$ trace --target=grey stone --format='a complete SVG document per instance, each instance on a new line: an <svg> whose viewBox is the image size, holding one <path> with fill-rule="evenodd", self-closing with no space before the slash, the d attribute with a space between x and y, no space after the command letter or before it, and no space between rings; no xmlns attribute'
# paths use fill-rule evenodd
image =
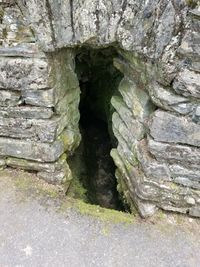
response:
<svg viewBox="0 0 200 267"><path fill-rule="evenodd" d="M195 189L198 189L199 191L200 187L200 183L196 181L192 181L191 179L187 178L187 176L184 177L180 176L175 178L174 177L174 182L178 184L183 186L188 187Z"/></svg>
<svg viewBox="0 0 200 267"><path fill-rule="evenodd" d="M183 166L173 164L175 165L170 165L169 167L172 177L186 177L186 178L191 180L192 181L196 181L200 182L200 169L195 168L195 166L191 165L188 167Z"/></svg>
<svg viewBox="0 0 200 267"><path fill-rule="evenodd" d="M191 67L194 67L194 69L199 70L195 68L196 62L198 62L200 58L200 49L199 45L200 39L200 33L197 32L193 30L188 30L185 35L179 48L178 47L178 52L184 57L189 58L192 62L193 63Z"/></svg>
<svg viewBox="0 0 200 267"><path fill-rule="evenodd" d="M117 151L121 158L124 159L124 160L129 162L129 164L133 166L138 165L137 155L135 150L134 147L135 149L135 144L133 144L132 148L120 139L119 138L119 143L117 147Z"/></svg>
<svg viewBox="0 0 200 267"><path fill-rule="evenodd" d="M79 82L77 76L75 72L75 61L74 63L75 52L71 49L62 49L57 52L52 54L48 54L49 56L50 71L49 78L49 84L51 88L55 88L55 95L56 103L63 100L68 94L69 99L73 97L72 93L78 96L80 92L79 86Z"/></svg>
<svg viewBox="0 0 200 267"><path fill-rule="evenodd" d="M113 127L117 128L119 130L118 125L119 127L120 121L122 121L122 125L125 125L124 128L128 128L134 139L140 140L144 136L145 130L143 125L137 120L135 120L135 119L132 112L126 105L121 97L114 96L113 98L112 96L111 103L113 107L114 107L118 114L118 116L113 115Z"/></svg>
<svg viewBox="0 0 200 267"><path fill-rule="evenodd" d="M60 117L61 116L63 122L58 125L60 126L58 132L61 132L63 129L63 127L67 127L69 129L75 129L79 126L78 125L80 119L79 106L79 95L77 101L75 101L69 104L64 107L63 108L63 112L59 112L58 113L56 109L56 114L57 112ZM64 112L65 110L65 114ZM60 114L62 115L59 115Z"/></svg>
<svg viewBox="0 0 200 267"><path fill-rule="evenodd" d="M198 105L195 111L195 115L199 117L200 117L200 105Z"/></svg>
<svg viewBox="0 0 200 267"><path fill-rule="evenodd" d="M38 141L43 142L50 142L50 143L55 141L56 137L62 133L68 122L67 118L70 116L68 115L63 114L62 116L54 117L50 120L41 120L17 118L0 118L0 136L15 138Z"/></svg>
<svg viewBox="0 0 200 267"><path fill-rule="evenodd" d="M54 172L49 172L41 171L37 173L37 176L42 179L49 183L59 185L65 185L66 188L68 188L71 181L73 179L71 171L66 161L62 164L62 168Z"/></svg>
<svg viewBox="0 0 200 267"><path fill-rule="evenodd" d="M146 218L153 215L158 209L155 204L153 204L151 203L138 200L137 202L137 206L140 214L143 218Z"/></svg>
<svg viewBox="0 0 200 267"><path fill-rule="evenodd" d="M200 105L196 105L198 106L194 107L193 114L193 120L197 123L199 124L200 122Z"/></svg>
<svg viewBox="0 0 200 267"><path fill-rule="evenodd" d="M26 3L25 9L29 8L28 9L27 16L28 16L34 30L38 39L39 39L41 47L46 48L48 47L49 50L53 50L54 45L53 44L53 35L51 25L49 14L47 9L46 2L42 1L35 1L31 0Z"/></svg>
<svg viewBox="0 0 200 267"><path fill-rule="evenodd" d="M6 167L6 160L4 158L0 158L0 170Z"/></svg>
<svg viewBox="0 0 200 267"><path fill-rule="evenodd" d="M134 117L135 118L139 120L143 121L145 117L149 116L150 113L154 110L154 106L152 104L148 95L145 91L138 88L136 84L126 78L124 78L121 82L119 86L119 90L126 104L132 112Z"/></svg>
<svg viewBox="0 0 200 267"><path fill-rule="evenodd" d="M157 30L156 33L155 41L156 45L156 57L159 57L162 53L164 49L169 43L173 36L174 26L176 24L175 19L176 21L176 12L174 8L174 6L171 1L168 1L168 3L166 6L166 7L159 20L159 23L156 30ZM162 33L166 32L165 33L165 34Z"/></svg>
<svg viewBox="0 0 200 267"><path fill-rule="evenodd" d="M142 170L147 178L148 179L159 181L170 181L171 179L170 171L166 163L160 163L152 157L150 153L148 152L147 147L145 140L141 140L137 145L137 151L136 149L137 154L137 158L139 161L141 165Z"/></svg>
<svg viewBox="0 0 200 267"><path fill-rule="evenodd" d="M60 170L66 162L66 157L62 156L62 157L59 161L51 163L44 163L22 159L9 157L5 160L7 166L14 168L19 168L30 171L45 172L49 173L53 173Z"/></svg>
<svg viewBox="0 0 200 267"><path fill-rule="evenodd" d="M194 123L183 117L179 117L169 113L161 111L156 111L150 123L150 133L153 138L157 141L163 142L174 143L187 144L199 147L200 145L200 126Z"/></svg>
<svg viewBox="0 0 200 267"><path fill-rule="evenodd" d="M52 38L54 42L54 46L55 45L62 48L65 43L70 43L73 38L74 38L75 30L78 35L78 30L77 28L73 30L76 26L76 11L78 11L81 4L79 1L73 1L71 4L70 1L56 1L50 0L49 3L49 7L52 13L52 15L55 19L54 20L54 26L52 34ZM73 12L73 18L71 18L71 12ZM91 6L94 2L90 2ZM51 30L52 32L52 27ZM56 44L55 42L56 39Z"/></svg>
<svg viewBox="0 0 200 267"><path fill-rule="evenodd" d="M16 107L8 107L0 108L0 116L5 118L9 117L12 118L16 118L33 119L48 119L52 117L54 113L52 109L50 108L37 107L29 106L20 106ZM1 90L0 93L1 95Z"/></svg>
<svg viewBox="0 0 200 267"><path fill-rule="evenodd" d="M27 121L26 119L17 119L4 118L0 118L0 136L18 138L23 139L33 135L32 130L32 123Z"/></svg>
<svg viewBox="0 0 200 267"><path fill-rule="evenodd" d="M151 98L151 99L155 105L165 110L172 111L174 111L183 115L185 115L193 111L194 103L192 103L185 97L181 96L177 94L170 88L165 88L157 83L152 84L154 85L150 85L148 90L150 94Z"/></svg>
<svg viewBox="0 0 200 267"><path fill-rule="evenodd" d="M49 87L48 82L48 78L49 72L48 67L48 63L46 59L37 58L25 58L15 57L17 58L9 57L0 57L0 88L4 89L15 90L23 90L21 89L27 90L31 89L33 90L44 89Z"/></svg>
<svg viewBox="0 0 200 267"><path fill-rule="evenodd" d="M67 112L69 104L71 107L72 105L78 109L78 107L80 100L80 89L78 88L76 89L70 90L63 98L59 100L55 107L56 113L61 114L64 112L65 113Z"/></svg>
<svg viewBox="0 0 200 267"><path fill-rule="evenodd" d="M136 141L134 140L139 140L143 138L144 134L144 127L138 122L134 120L130 123L132 124L130 128L125 125L124 121L122 121L119 115L115 112L112 117L113 129L114 132L116 132L116 138L118 138L118 135L122 136L122 137L130 146ZM134 127L135 125L135 129Z"/></svg>
<svg viewBox="0 0 200 267"><path fill-rule="evenodd" d="M118 57L114 58L113 63L113 64L118 70L124 74L124 76L134 84L135 84L139 87L141 87L145 86L148 81L149 77L148 68L150 64L152 63L148 62L145 64L140 56L136 53L132 53L127 51L123 51L119 50L119 53L120 57ZM152 70L152 65L151 67L151 72Z"/></svg>
<svg viewBox="0 0 200 267"><path fill-rule="evenodd" d="M0 88L0 107L9 107L16 106L22 103L21 96L19 92L15 91L11 91L1 90Z"/></svg>
<svg viewBox="0 0 200 267"><path fill-rule="evenodd" d="M74 150L79 146L81 140L81 136L78 128L71 128L66 127L58 138L58 140L60 140L64 146L64 150L68 152L70 153L68 154L73 154Z"/></svg>
<svg viewBox="0 0 200 267"><path fill-rule="evenodd" d="M200 208L198 207L194 207L189 210L189 215L193 216L194 217L200 217Z"/></svg>
<svg viewBox="0 0 200 267"><path fill-rule="evenodd" d="M53 89L50 89L46 90L25 90L21 92L22 94L22 98L24 102L28 105L38 106L45 107L54 107L56 103L55 102L55 90Z"/></svg>
<svg viewBox="0 0 200 267"><path fill-rule="evenodd" d="M22 43L14 46L8 47L0 47L0 56L3 57L24 57L31 58L33 57L44 58L46 57L44 53L41 51L39 51L38 47L35 43L25 44L27 43Z"/></svg>
<svg viewBox="0 0 200 267"><path fill-rule="evenodd" d="M179 73L179 74L176 78L173 84L173 87L177 93L181 94L185 96L190 96L200 98L200 74L194 72L186 69Z"/></svg>
<svg viewBox="0 0 200 267"><path fill-rule="evenodd" d="M51 144L35 142L20 140L13 139L9 138L2 138L1 136L0 141L0 155L3 156L7 156L25 159L42 162L53 162L59 159L59 158L64 152L64 147L62 142L60 141L55 141L55 142Z"/></svg>
<svg viewBox="0 0 200 267"><path fill-rule="evenodd" d="M79 83L75 70L76 47L98 48L115 47L118 55L114 62L115 66L124 76L115 95L111 101L113 114L112 121L113 132L118 142L117 147L111 153L117 168L118 189L134 211L135 205L143 217L151 216L158 208L187 213L191 207L198 208L200 196L199 186L200 130L198 106L199 106L199 92L200 52L199 48L200 30L199 13L197 9L193 10L185 1L152 0L104 1L100 0L82 1L77 0L69 1L54 0L42 1L36 0L20 1L11 5L7 4L0 7L0 98L0 135L5 137L0 137L0 156L7 165L38 172L39 177L51 183L62 184L69 184L72 177L66 161L62 156L65 152L70 156L80 143L80 134L78 126L80 117L78 108L80 99ZM152 114L157 107L165 111L158 110ZM59 164L64 159L65 166Z"/></svg>
<svg viewBox="0 0 200 267"><path fill-rule="evenodd" d="M195 199L189 196L188 195L185 199L188 204L191 205L195 205L196 203Z"/></svg>
<svg viewBox="0 0 200 267"><path fill-rule="evenodd" d="M22 13L22 9L11 0L11 2L6 8L5 6L3 10L3 14L1 17L1 22L4 28L4 37L2 41L4 47L13 46L17 45L19 43L32 43L36 41L35 37L32 30L31 29L30 25L26 19L24 15L24 13Z"/></svg>
<svg viewBox="0 0 200 267"><path fill-rule="evenodd" d="M173 144L169 144L161 142L157 142L149 137L148 141L148 145L150 153L155 156L158 161L166 161L171 163L175 163L179 162L182 164L199 164L200 153L200 149L195 147L184 145Z"/></svg>
<svg viewBox="0 0 200 267"><path fill-rule="evenodd" d="M160 206L163 210L168 211L179 213L187 214L189 209L187 208L189 207L185 208L179 207L166 204L162 203Z"/></svg>
<svg viewBox="0 0 200 267"><path fill-rule="evenodd" d="M182 5L177 5L176 10L171 2L165 0L161 2L155 0L154 3L142 1L134 3L130 0L125 3L119 1L109 2L102 2L98 0L86 2L74 1L71 3L61 1L57 2L50 0L47 6L42 2L40 3L30 0L26 6L28 10L30 20L35 31L41 46L47 51L51 51L57 47L72 46L78 43L81 44L85 43L94 46L104 46L109 44L118 43L124 50L134 50L141 53L148 53L149 56L156 57L160 56L172 37L174 32L174 27L179 23L178 19L182 10ZM156 8L162 10L158 20L157 21ZM143 49L146 48L147 52Z"/></svg>

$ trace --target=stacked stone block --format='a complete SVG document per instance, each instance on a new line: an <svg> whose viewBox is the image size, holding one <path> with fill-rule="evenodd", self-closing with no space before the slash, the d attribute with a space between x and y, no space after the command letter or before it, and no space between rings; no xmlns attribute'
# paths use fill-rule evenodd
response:
<svg viewBox="0 0 200 267"><path fill-rule="evenodd" d="M69 50L65 49L53 54L46 54L39 50L32 32L28 23L17 6L3 4L1 7L2 13L2 20L1 27L3 34L2 45L0 49L0 158L1 156L0 164L2 168L7 167L18 168L30 171L35 171L39 177L51 183L58 184L63 184L67 190L71 177L71 172L67 163L67 157L78 145L80 140L78 127L79 115L78 111L79 95L78 81L73 69L73 53Z"/></svg>
<svg viewBox="0 0 200 267"><path fill-rule="evenodd" d="M0 93L1 97L0 106L0 154L2 157L2 164L12 167L18 167L24 169L38 172L38 176L52 183L62 183L71 176L66 160L66 150L72 152L79 142L79 133L77 128L79 117L77 110L79 98L78 82L71 65L72 56L69 51L62 51L55 55L48 57L38 53L27 53L21 48L19 53L14 49L6 48L8 56L1 56L0 63Z"/></svg>
<svg viewBox="0 0 200 267"><path fill-rule="evenodd" d="M124 74L124 78L119 87L120 97L113 97L112 104L116 111L113 116L113 127L114 133L118 140L118 147L111 154L118 168L116 174L119 182L119 189L125 196L125 198L132 207L137 206L141 215L145 217L154 213L158 207L167 210L185 213L198 217L200 216L200 178L199 165L200 161L199 157L200 151L200 129L198 112L200 103L199 97L200 71L198 63L199 57L199 46L197 46L197 41L200 35L200 18L198 10L194 10L189 13L192 18L190 21L190 28L186 32L178 49L175 62L179 67L171 78L161 80L158 67L163 71L165 62L160 62L157 66L150 60L145 61L137 54L123 53L124 60L116 60L115 64ZM151 102L156 110L149 109L148 102Z"/></svg>

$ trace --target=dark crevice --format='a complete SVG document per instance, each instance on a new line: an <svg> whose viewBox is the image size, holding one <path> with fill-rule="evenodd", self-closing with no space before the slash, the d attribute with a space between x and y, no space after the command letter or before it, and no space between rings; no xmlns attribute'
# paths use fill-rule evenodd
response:
<svg viewBox="0 0 200 267"><path fill-rule="evenodd" d="M46 7L48 12L48 16L51 30L51 35L54 48L55 46L56 48L56 40L54 28L53 21L53 16L50 2L48 1L50 0L46 0Z"/></svg>
<svg viewBox="0 0 200 267"><path fill-rule="evenodd" d="M71 0L69 1L70 5L70 15L71 21L72 35L72 40L75 40L75 36L74 21L74 14L73 16L74 11L74 7L73 0Z"/></svg>
<svg viewBox="0 0 200 267"><path fill-rule="evenodd" d="M80 112L80 129L82 137L82 142L77 152L79 160L77 164L77 158L74 168L80 168L78 175L81 182L87 191L87 201L93 204L97 204L103 207L122 210L123 206L117 191L117 181L115 177L115 172L116 168L110 154L111 149L117 145L116 141L112 132L111 125L112 108L110 102L112 96L117 90L119 83L122 78L122 74L113 67L113 58L117 56L117 54L115 50L111 48L98 50L83 48L77 51L76 62L76 70L79 79L81 92L81 99L79 108Z"/></svg>

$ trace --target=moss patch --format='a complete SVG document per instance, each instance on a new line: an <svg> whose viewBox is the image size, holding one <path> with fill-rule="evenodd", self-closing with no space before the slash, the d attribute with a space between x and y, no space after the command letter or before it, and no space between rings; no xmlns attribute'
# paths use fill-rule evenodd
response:
<svg viewBox="0 0 200 267"><path fill-rule="evenodd" d="M135 218L134 216L128 213L126 213L110 209L102 208L100 206L88 204L82 201L78 200L74 203L74 207L83 215L88 215L98 219L104 222L110 222L115 224L120 223L126 224L130 224L134 222Z"/></svg>
<svg viewBox="0 0 200 267"><path fill-rule="evenodd" d="M56 209L58 212L65 213L71 209L79 212L80 214L93 217L103 222L110 223L118 223L129 224L133 223L135 219L134 215L113 210L102 208L98 206L85 203L84 201L64 196L66 195L62 192L60 187L48 184L41 180L37 178L36 174L31 174L26 172L9 169L7 169L0 172L0 178L5 182L5 186L13 186L16 192L16 196L17 200L21 202L30 199L42 200L41 204L49 207L48 201L50 198L53 202L50 202L53 207L54 200L56 204Z"/></svg>
<svg viewBox="0 0 200 267"><path fill-rule="evenodd" d="M86 195L87 191L83 186L76 176L74 176L71 183L69 188L67 192L67 196L70 198L81 199L84 201L87 201L87 197Z"/></svg>
<svg viewBox="0 0 200 267"><path fill-rule="evenodd" d="M10 183L14 187L17 192L21 193L21 197L22 195L24 199L32 197L42 197L55 199L59 197L60 193L60 187L48 184L42 180L39 179L35 174L31 174L23 171L19 171L10 169L7 169L0 172L0 178L5 179L8 181L8 187Z"/></svg>
<svg viewBox="0 0 200 267"><path fill-rule="evenodd" d="M33 191L39 196L54 198L58 197L58 192L55 191L55 189L51 189L51 186L49 186L43 183L40 183L40 181L34 181L31 179L27 179L27 177L23 177L17 177L14 182L16 188L28 194L33 193Z"/></svg>

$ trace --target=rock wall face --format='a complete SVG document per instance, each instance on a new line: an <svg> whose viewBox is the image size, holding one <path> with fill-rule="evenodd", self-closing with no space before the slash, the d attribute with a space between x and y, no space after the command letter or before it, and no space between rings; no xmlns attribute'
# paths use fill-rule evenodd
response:
<svg viewBox="0 0 200 267"><path fill-rule="evenodd" d="M110 152L117 167L116 174L119 190L131 207L136 206L143 217L151 215L159 208L180 212L199 217L200 213L200 76L200 9L197 1L177 0L111 0L73 0L69 1L53 0L19 0L17 1L0 1L0 58L0 146L1 166L8 166L37 171L40 177L50 182L68 185L72 178L66 159L80 143L80 136L78 127L79 117L79 84L74 69L75 47L85 46L93 48L115 47L119 55L114 61L114 66L123 73L124 77L119 86L117 96L113 96L111 102L115 110L112 119L113 131L119 145Z"/></svg>
<svg viewBox="0 0 200 267"><path fill-rule="evenodd" d="M77 113L79 100L79 88L78 81L73 69L73 54L71 50L64 49L51 54L46 54L39 48L29 22L22 12L24 6L13 4L9 1L8 3L4 2L0 6L2 18L1 18L0 79L0 161L1 167L8 166L27 170L36 171L40 177L51 183L63 184L67 187L72 177L66 159L66 151L72 152L79 143L80 137L78 126L79 114Z"/></svg>

